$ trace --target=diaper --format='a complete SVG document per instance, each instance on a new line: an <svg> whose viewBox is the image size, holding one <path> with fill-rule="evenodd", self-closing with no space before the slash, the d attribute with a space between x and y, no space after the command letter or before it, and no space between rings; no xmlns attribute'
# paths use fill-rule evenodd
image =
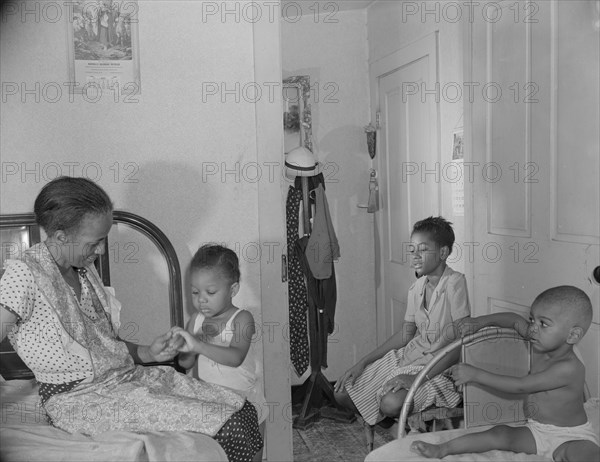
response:
<svg viewBox="0 0 600 462"><path fill-rule="evenodd" d="M568 441L581 440L588 440L598 444L599 440L593 429L592 425L589 421L582 425L571 427L560 427L553 425L540 423L534 420L529 419L525 426L529 428L535 440L536 445L537 455L553 460L553 453L559 446Z"/></svg>

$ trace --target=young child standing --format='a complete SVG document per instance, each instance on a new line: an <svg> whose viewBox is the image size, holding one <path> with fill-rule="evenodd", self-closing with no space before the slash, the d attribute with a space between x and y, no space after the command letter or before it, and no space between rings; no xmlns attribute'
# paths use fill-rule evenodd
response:
<svg viewBox="0 0 600 462"><path fill-rule="evenodd" d="M477 383L509 393L529 393L524 408L528 421L524 426L514 427L503 425L496 426L486 431L463 436L438 445L418 441L412 444L411 449L427 457L442 458L450 454L479 453L495 449L539 455L558 461L585 461L600 460L600 449L597 436L588 420L583 405L585 368L573 350L573 346L580 341L589 327L592 319L592 309L590 299L582 290L571 286L560 286L545 291L536 298L531 306L529 322L515 313L500 313L474 318L457 323L461 335L488 326L513 328L523 337L531 342L532 348L531 370L529 375L522 377L513 377L494 374L466 364L458 364L450 370L458 385L470 382Z"/></svg>
<svg viewBox="0 0 600 462"><path fill-rule="evenodd" d="M464 275L451 269L445 262L452 251L455 238L451 223L441 217L430 217L416 223L413 227L409 249L412 267L420 278L409 288L406 314L402 328L383 344L364 357L355 365L343 374L334 386L335 396L338 403L360 414L368 425L373 425L385 417L398 417L407 392L419 371L428 363L438 350L450 342L453 323L470 315L470 307ZM433 404L438 406L451 407L460 404L461 397L450 380L440 373L458 361L458 354L448 356L437 364L429 374L430 378L416 393L413 410L419 411Z"/></svg>
<svg viewBox="0 0 600 462"><path fill-rule="evenodd" d="M251 341L255 333L254 319L250 311L237 309L232 300L239 291L240 270L238 256L230 249L219 245L209 244L201 247L194 256L191 263L191 284L192 302L195 310L188 323L187 330L179 329L174 330L175 334L184 338L185 344L179 348L180 354L178 358L179 365L188 370L192 368L194 377L232 389L247 398L257 409L260 423L264 422L268 413L262 385L262 368L252 353Z"/></svg>

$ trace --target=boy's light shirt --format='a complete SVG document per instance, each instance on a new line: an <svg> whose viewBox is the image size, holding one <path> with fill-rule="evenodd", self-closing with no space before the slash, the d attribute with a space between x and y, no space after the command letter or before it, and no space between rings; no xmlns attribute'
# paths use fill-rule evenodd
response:
<svg viewBox="0 0 600 462"><path fill-rule="evenodd" d="M452 323L457 320L472 315L468 295L466 281L464 275L447 266L429 300L428 309L424 308L425 285L427 281L427 276L418 279L409 289L405 321L416 323L417 331L414 338L407 344L404 351L406 364L420 365L428 363L433 357L436 351L452 341Z"/></svg>

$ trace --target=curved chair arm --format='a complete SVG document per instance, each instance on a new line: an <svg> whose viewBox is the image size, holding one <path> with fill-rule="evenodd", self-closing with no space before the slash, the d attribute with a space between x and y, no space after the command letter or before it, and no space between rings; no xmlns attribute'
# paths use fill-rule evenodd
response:
<svg viewBox="0 0 600 462"><path fill-rule="evenodd" d="M513 329L494 327L485 328L456 340L450 344L438 351L430 361L417 375L405 398L399 418L398 439L403 438L406 433L406 425L410 407L414 398L416 391L423 382L429 371L443 358L448 354L456 349L468 344L481 340L505 338L520 338L519 334Z"/></svg>

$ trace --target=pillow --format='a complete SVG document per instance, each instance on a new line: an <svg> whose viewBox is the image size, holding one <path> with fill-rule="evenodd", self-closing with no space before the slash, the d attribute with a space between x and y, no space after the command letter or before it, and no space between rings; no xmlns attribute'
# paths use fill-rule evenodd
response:
<svg viewBox="0 0 600 462"><path fill-rule="evenodd" d="M41 405L41 401L38 392L38 385L34 379L28 380L12 380L6 381L2 379L0 383L1 410L0 411L0 424L2 427L14 425L50 425L49 420L45 411Z"/></svg>

